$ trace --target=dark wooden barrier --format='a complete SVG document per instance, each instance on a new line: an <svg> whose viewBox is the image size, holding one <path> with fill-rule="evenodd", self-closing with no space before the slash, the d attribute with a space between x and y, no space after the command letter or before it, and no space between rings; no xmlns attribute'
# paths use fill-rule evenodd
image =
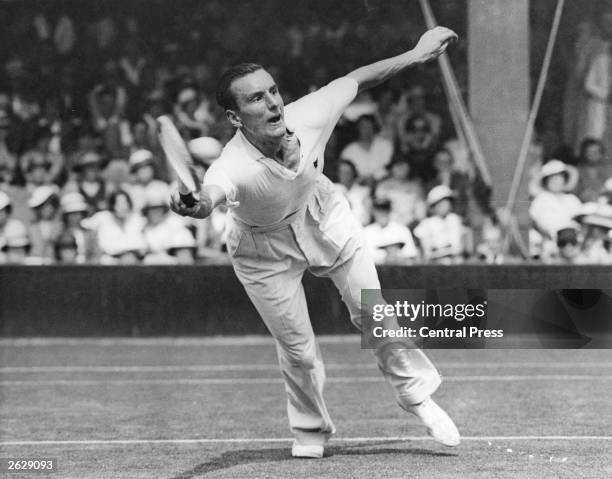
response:
<svg viewBox="0 0 612 479"><path fill-rule="evenodd" d="M63 266L36 267L20 266L2 266L0 270L0 334L4 336L92 336L233 335L266 333L264 327L230 266L159 267ZM390 289L447 288L545 289L575 288L586 289L612 289L612 267L595 266L573 267L529 265L495 266L463 265L459 266L384 266L379 268L382 287ZM306 275L304 282L313 326L318 333L329 334L355 332L348 318L348 314L331 281Z"/></svg>

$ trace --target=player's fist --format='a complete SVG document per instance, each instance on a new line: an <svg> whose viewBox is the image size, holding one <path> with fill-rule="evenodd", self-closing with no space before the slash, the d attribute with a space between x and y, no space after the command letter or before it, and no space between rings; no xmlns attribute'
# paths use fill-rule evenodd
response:
<svg viewBox="0 0 612 479"><path fill-rule="evenodd" d="M415 53L420 60L424 62L432 60L436 58L445 52L449 44L455 42L458 38L457 34L453 31L445 27L438 26L424 33L421 37L414 50Z"/></svg>
<svg viewBox="0 0 612 479"><path fill-rule="evenodd" d="M191 207L187 206L182 200L179 193L178 189L176 189L171 193L170 202L170 207L172 211L182 216L195 216L199 212L201 205L199 200L197 197L195 204Z"/></svg>

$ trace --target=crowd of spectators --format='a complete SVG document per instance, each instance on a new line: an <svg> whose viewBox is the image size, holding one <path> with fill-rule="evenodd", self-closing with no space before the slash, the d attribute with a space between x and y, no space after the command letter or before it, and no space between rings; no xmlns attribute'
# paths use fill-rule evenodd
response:
<svg viewBox="0 0 612 479"><path fill-rule="evenodd" d="M255 6L232 9L219 0L183 3L180 9L171 9L169 2L135 0L122 6L103 2L89 12L78 2L27 5L16 2L2 12L7 25L0 54L3 70L0 85L0 263L184 264L226 262L224 229L226 212L222 207L204 222L181 218L168 211L168 198L173 180L157 141L155 117L163 113L172 115L203 173L233 133L214 97L214 80L227 65L245 59L262 62L279 81L286 103L369 60L402 51L415 42L423 28L387 6L372 23L362 22L347 28L352 16L340 8L322 21L315 2L296 2L293 12L279 11L280 1L257 1L258 16L248 16ZM325 172L347 198L378 263L497 263L517 261L505 246L504 216L490 207L490 190L471 163L465 147L454 136L435 63L404 74L377 89L360 94L344 113L325 151ZM540 164L532 182L531 258L549 262L609 262L611 216L606 209L612 196L612 182L605 183L598 165L608 160L601 139L585 140L580 165L572 166L566 157ZM453 52L460 57L466 50L463 42ZM464 86L466 73L459 67L457 75ZM577 187L577 197L568 192Z"/></svg>

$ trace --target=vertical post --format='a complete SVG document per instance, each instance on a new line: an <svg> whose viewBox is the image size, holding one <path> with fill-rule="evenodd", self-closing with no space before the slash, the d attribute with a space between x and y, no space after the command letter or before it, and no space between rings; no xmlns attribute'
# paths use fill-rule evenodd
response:
<svg viewBox="0 0 612 479"><path fill-rule="evenodd" d="M491 171L494 207L504 206L509 192L528 116L530 100L529 37L529 0L468 0L468 54L469 76L469 106L483 150ZM515 212L523 229L528 224L528 205L527 186L525 180L520 188Z"/></svg>

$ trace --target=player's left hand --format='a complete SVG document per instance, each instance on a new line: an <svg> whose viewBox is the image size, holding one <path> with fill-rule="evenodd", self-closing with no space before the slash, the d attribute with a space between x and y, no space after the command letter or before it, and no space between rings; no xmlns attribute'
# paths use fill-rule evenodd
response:
<svg viewBox="0 0 612 479"><path fill-rule="evenodd" d="M458 40L458 35L453 31L445 27L438 26L424 33L414 49L415 54L424 62L425 62L435 59L446 51L448 45Z"/></svg>

